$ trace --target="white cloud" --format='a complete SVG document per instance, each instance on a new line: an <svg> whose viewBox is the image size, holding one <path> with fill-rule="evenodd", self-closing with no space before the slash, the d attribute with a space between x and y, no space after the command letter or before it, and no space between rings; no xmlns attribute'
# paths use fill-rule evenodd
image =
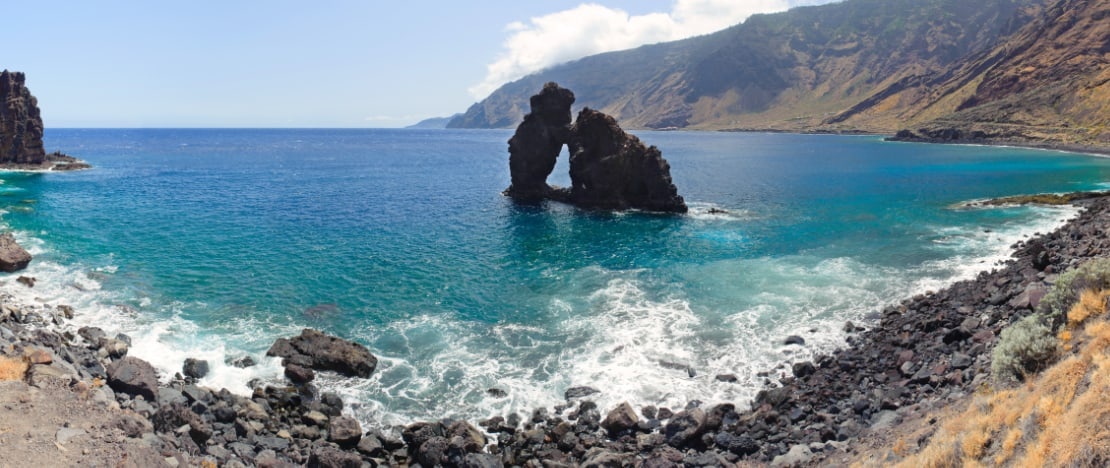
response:
<svg viewBox="0 0 1110 468"><path fill-rule="evenodd" d="M633 16L622 10L591 3L582 4L574 8L532 18L527 22L513 22L505 27L509 35L504 44L504 49L494 62L488 65L486 78L468 90L477 99L483 99L502 84L554 65L590 55L610 51L627 49L646 44L675 40L716 31L743 21L752 14L781 11L800 4L826 3L831 0L676 0L671 11L666 13L654 13Z"/></svg>

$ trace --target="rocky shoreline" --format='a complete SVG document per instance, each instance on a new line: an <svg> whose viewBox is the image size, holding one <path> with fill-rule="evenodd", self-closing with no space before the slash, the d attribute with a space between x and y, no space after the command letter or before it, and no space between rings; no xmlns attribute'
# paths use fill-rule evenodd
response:
<svg viewBox="0 0 1110 468"><path fill-rule="evenodd" d="M65 322L81 312L63 305L17 304L7 295L0 306L0 356L27 366L19 378L29 388L61 388L112 415L88 430L109 434L98 440L117 449L107 452L172 466L536 466L728 466L739 464L807 465L832 462L857 454L860 443L899 423L965 397L990 381L990 352L1002 328L1031 312L1060 272L1088 258L1110 254L1110 196L1076 201L1087 209L1059 230L1014 246L1016 258L999 268L934 293L918 296L878 312L859 325L845 324L850 335L847 347L809 362L796 363L775 383L770 378L782 370L767 372L767 386L750 405L690 403L683 408L631 407L599 408L589 397L597 391L584 386L568 390L565 404L524 414L497 415L473 425L466 421L430 421L393 428L364 428L343 413L344 403L336 394L317 392L304 374L291 375L287 364L288 386L258 386L250 397L196 386L204 366L198 361L189 362L168 384L159 384L150 365L128 354L129 336L108 336L97 328L83 328L74 333ZM292 340L276 343L271 353L286 356L293 366L312 367L315 359L290 352L307 349ZM347 374L366 375L366 367Z"/></svg>
<svg viewBox="0 0 1110 468"><path fill-rule="evenodd" d="M900 130L893 136L887 137L885 141L945 144L953 144L995 146L1014 147L1067 152L1104 156L1110 156L1110 147L1098 144L1068 143L1059 139L1050 137L1035 139L1019 134L994 134L979 130L964 131L957 128L946 128L924 128L916 131L906 130Z"/></svg>

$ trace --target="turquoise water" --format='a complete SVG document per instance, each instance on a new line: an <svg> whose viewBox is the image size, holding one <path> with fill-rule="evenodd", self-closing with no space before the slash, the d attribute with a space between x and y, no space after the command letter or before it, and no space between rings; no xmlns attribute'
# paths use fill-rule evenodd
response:
<svg viewBox="0 0 1110 468"><path fill-rule="evenodd" d="M1110 159L1019 149L886 143L877 137L641 132L641 139L660 147L672 166L673 178L693 210L688 216L588 212L557 204L518 207L499 194L508 185L506 131L328 130L48 130L47 145L90 161L96 169L68 174L3 173L0 196L3 220L37 256L28 273L41 280L33 290L8 285L27 300L78 305L77 325L92 324L135 336L134 352L170 376L187 356L205 358L217 365L205 384L245 393L250 378L280 380L280 368L272 359L246 370L222 364L227 357L261 356L274 339L313 326L366 344L382 361L373 378L361 381L324 378L320 386L345 393L364 423L391 424L450 415L476 418L557 403L568 386L589 385L602 390L599 402L682 406L690 399L744 401L759 388L757 372L843 344L841 326L902 298L971 276L1006 256L1008 245L1037 231L1046 231L1074 214L1073 208L957 209L959 202L995 196L1100 188L1110 177ZM806 337L806 348L780 346L790 333ZM564 157L551 182L567 185ZM715 374L737 374L739 383L717 382ZM664 366L664 362L690 366L696 375ZM509 391L506 399L487 395L493 387Z"/></svg>

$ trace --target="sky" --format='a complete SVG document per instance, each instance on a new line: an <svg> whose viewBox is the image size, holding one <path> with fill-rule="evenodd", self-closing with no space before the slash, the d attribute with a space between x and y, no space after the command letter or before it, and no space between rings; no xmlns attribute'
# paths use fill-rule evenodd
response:
<svg viewBox="0 0 1110 468"><path fill-rule="evenodd" d="M28 89L37 97L46 127L400 127L428 118L461 112L503 84L553 65L597 53L709 33L740 22L753 13L781 11L794 6L827 3L832 0L598 0L591 2L564 0L405 1L351 0L308 2L302 0L151 2L112 0L94 2L39 0L4 5L5 26L0 29L0 69L26 72Z"/></svg>

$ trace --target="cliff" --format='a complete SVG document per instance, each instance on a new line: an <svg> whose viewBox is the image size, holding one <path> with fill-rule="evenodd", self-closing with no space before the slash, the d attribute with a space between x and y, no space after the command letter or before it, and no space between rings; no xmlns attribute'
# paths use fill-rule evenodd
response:
<svg viewBox="0 0 1110 468"><path fill-rule="evenodd" d="M25 85L26 78L24 73L4 70L0 73L0 107L0 166L17 169L62 171L86 169L91 166L80 160L58 152L46 154L43 143L44 127L37 101Z"/></svg>
<svg viewBox="0 0 1110 468"><path fill-rule="evenodd" d="M448 125L457 128L510 127L522 117L527 96L548 81L555 81L576 91L578 105L601 110L631 128L762 129L793 131L854 131L893 132L905 126L905 116L899 115L897 106L889 108L869 106L869 119L829 119L868 101L884 102L879 94L906 89L947 72L968 56L990 50L1030 21L1046 0L988 0L976 3L953 0L849 0L839 3L797 8L779 14L755 15L743 23L709 35L583 58L506 84Z"/></svg>
<svg viewBox="0 0 1110 468"><path fill-rule="evenodd" d="M925 97L905 107L916 116L939 116L931 119L911 119L906 127L912 130L899 133L899 139L937 141L965 141L1003 142L1061 148L1089 146L1106 148L1110 143L1110 74L1110 0L1061 0L1046 8L1028 24L990 50L965 59L950 72L915 90ZM848 121L859 120L872 110L867 109L848 117Z"/></svg>
<svg viewBox="0 0 1110 468"><path fill-rule="evenodd" d="M0 164L20 164L35 165L42 164L46 159L42 138L44 129L36 99L25 86L25 77L23 73L4 70L0 74L0 100L3 104L0 108Z"/></svg>

